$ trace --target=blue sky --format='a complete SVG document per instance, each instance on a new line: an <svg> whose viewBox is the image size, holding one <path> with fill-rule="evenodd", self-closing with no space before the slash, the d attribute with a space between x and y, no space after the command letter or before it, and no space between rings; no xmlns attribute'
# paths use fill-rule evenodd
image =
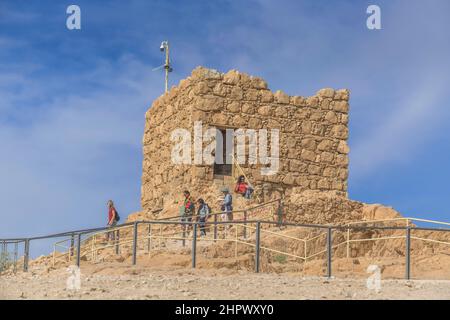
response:
<svg viewBox="0 0 450 320"><path fill-rule="evenodd" d="M349 194L352 199L393 206L405 215L449 221L450 137L447 130L450 117L450 94L448 90L450 77L450 2L446 0L334 1L315 0L303 1L38 1L1 0L0 5L0 201L0 236L26 236L105 224L105 203L110 198L115 199L123 216L140 208L141 146L145 111L163 91L163 72L151 72L152 68L162 64L159 43L167 38L171 43L174 72L171 80L174 84L188 75L195 66L202 65L224 71L236 69L265 78L272 90L281 89L292 95L311 95L323 87L346 88L351 89ZM370 3L380 5L382 14L382 30L371 31L366 28L366 9ZM82 30L71 31L66 28L66 7L74 3L81 7Z"/></svg>

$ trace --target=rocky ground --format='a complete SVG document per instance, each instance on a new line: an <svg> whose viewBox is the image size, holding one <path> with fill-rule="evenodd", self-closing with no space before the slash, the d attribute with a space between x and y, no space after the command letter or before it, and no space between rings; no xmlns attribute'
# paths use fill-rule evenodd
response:
<svg viewBox="0 0 450 320"><path fill-rule="evenodd" d="M299 248L296 238L304 238L294 229L279 230L265 229L261 238L261 246L279 250L274 252L262 250L260 260L261 274L254 274L254 247L244 242L234 242L234 232L230 231L231 237L228 241L219 232L219 240L226 240L215 243L199 237L197 245L197 269L191 269L191 250L190 241L184 248L179 240L159 241L153 238L151 251L147 251L147 240L138 243L137 266L131 266L132 262L130 243L124 243L116 255L114 247L102 248L97 242L95 251L82 256L81 263L81 284L79 290L69 290L67 284L70 275L68 267L72 262L58 260L54 265L52 255L40 257L31 261L29 273L15 273L10 269L0 275L0 299L218 299L234 300L243 299L450 299L450 253L447 246L435 245L423 245L421 241L413 241L411 248L411 270L413 278L426 280L404 281L405 269L404 238L381 242L376 246L370 247L366 244L350 246L350 257L346 258L346 246L341 246L333 251L332 273L338 278L327 279L322 277L328 271L324 252L302 264L301 260L279 253L286 252L303 256L303 242ZM368 275L367 268L374 265L379 267L382 280L380 292L368 289L366 283ZM308 242L308 256L325 249L324 237L315 242ZM132 235L124 230L121 234L121 241ZM335 246L341 242L339 233L335 232ZM434 239L430 233L417 236ZM19 269L24 261L18 261ZM362 235L367 238L374 237L370 235ZM87 242L86 247L90 248L91 244ZM354 252L355 246L361 249Z"/></svg>
<svg viewBox="0 0 450 320"><path fill-rule="evenodd" d="M237 271L224 268L216 270L204 269L174 268L170 270L144 267L134 267L122 265L96 266L87 265L81 269L81 286L79 290L67 290L67 280L70 275L67 269L60 269L0 276L0 299L194 299L324 299L450 299L450 280L421 280L414 281L392 280L382 280L380 293L367 288L365 278L335 278L329 279L313 276L302 277L297 274L255 273L247 271Z"/></svg>

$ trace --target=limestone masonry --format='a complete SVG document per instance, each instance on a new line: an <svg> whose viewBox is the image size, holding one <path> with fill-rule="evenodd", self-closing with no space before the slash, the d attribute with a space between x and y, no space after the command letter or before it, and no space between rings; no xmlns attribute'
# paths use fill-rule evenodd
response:
<svg viewBox="0 0 450 320"><path fill-rule="evenodd" d="M347 89L336 90L329 88L320 90L312 97L290 96L281 91L272 92L263 79L232 70L224 74L214 70L199 67L192 71L192 75L154 101L146 116L145 134L143 139L144 153L141 197L143 210L147 211L165 206L173 202L184 189L189 189L197 196L205 193L217 179L226 179L227 174L215 171L215 165L177 165L172 162L171 155L174 143L171 139L172 131L178 128L188 129L193 134L194 121L202 121L205 131L208 127L246 129L279 129L280 150L279 155L279 171L273 175L261 175L261 164L253 165L244 164L240 166L263 200L281 196L289 198L295 188L296 192L311 190L327 192L347 198L348 157L349 149L347 144L348 132L349 93ZM237 170L232 165L232 171Z"/></svg>

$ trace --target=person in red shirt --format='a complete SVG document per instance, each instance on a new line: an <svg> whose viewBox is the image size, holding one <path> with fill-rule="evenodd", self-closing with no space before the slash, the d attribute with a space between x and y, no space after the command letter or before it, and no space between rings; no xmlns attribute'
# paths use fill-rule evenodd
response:
<svg viewBox="0 0 450 320"><path fill-rule="evenodd" d="M184 211L185 209L186 216L192 216L194 212L194 202L191 196L189 191L185 190L187 191L184 191Z"/></svg>
<svg viewBox="0 0 450 320"><path fill-rule="evenodd" d="M239 194L240 194L247 199L250 199L253 192L253 188L245 181L245 178L242 174L238 179L234 191Z"/></svg>
<svg viewBox="0 0 450 320"><path fill-rule="evenodd" d="M234 191L239 194L244 195L248 187L248 183L245 180L245 178L242 174L238 179L235 186L235 190Z"/></svg>
<svg viewBox="0 0 450 320"><path fill-rule="evenodd" d="M107 204L108 208L108 224L107 222L108 227L112 228L113 227L117 224L117 215L118 217L117 211L112 200L109 200ZM107 241L111 240L109 239L115 240L115 232L108 232L106 238Z"/></svg>
<svg viewBox="0 0 450 320"><path fill-rule="evenodd" d="M192 222L192 218L195 213L195 203L188 190L183 191L184 200L183 205L181 209L181 222ZM181 225L183 231L184 230L188 230L192 229L192 225Z"/></svg>

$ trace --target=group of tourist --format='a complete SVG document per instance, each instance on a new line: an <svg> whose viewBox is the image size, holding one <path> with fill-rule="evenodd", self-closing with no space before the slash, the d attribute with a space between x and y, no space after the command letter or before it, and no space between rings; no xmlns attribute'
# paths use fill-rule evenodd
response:
<svg viewBox="0 0 450 320"><path fill-rule="evenodd" d="M184 198L183 206L180 207L181 222L192 222L194 218L199 222L200 234L202 236L206 236L206 223L211 214L211 208L201 197L197 201L197 213L195 203L189 191L185 190L183 194ZM221 220L224 221L233 221L233 199L232 195L227 187L223 187L221 190L224 198L220 198ZM240 176L236 183L234 191L247 199L251 199L253 193L253 189L245 180L245 176Z"/></svg>
<svg viewBox="0 0 450 320"><path fill-rule="evenodd" d="M200 232L200 236L206 236L206 223L211 214L211 207L207 204L203 198L200 198L195 202L191 196L190 191L186 190L183 192L184 200L183 204L180 208L180 216L182 222L193 222L194 218L199 224ZM224 221L233 221L233 198L228 188L224 186L221 190L224 198L220 198L221 220ZM241 195L246 199L251 199L254 190L245 180L245 178L242 174L238 179L234 188L234 192ZM112 200L109 200L107 204L108 208L108 227L115 227L120 218ZM113 231L106 234L106 240L109 241L110 239L115 240L115 235ZM189 230L192 226L188 225Z"/></svg>

